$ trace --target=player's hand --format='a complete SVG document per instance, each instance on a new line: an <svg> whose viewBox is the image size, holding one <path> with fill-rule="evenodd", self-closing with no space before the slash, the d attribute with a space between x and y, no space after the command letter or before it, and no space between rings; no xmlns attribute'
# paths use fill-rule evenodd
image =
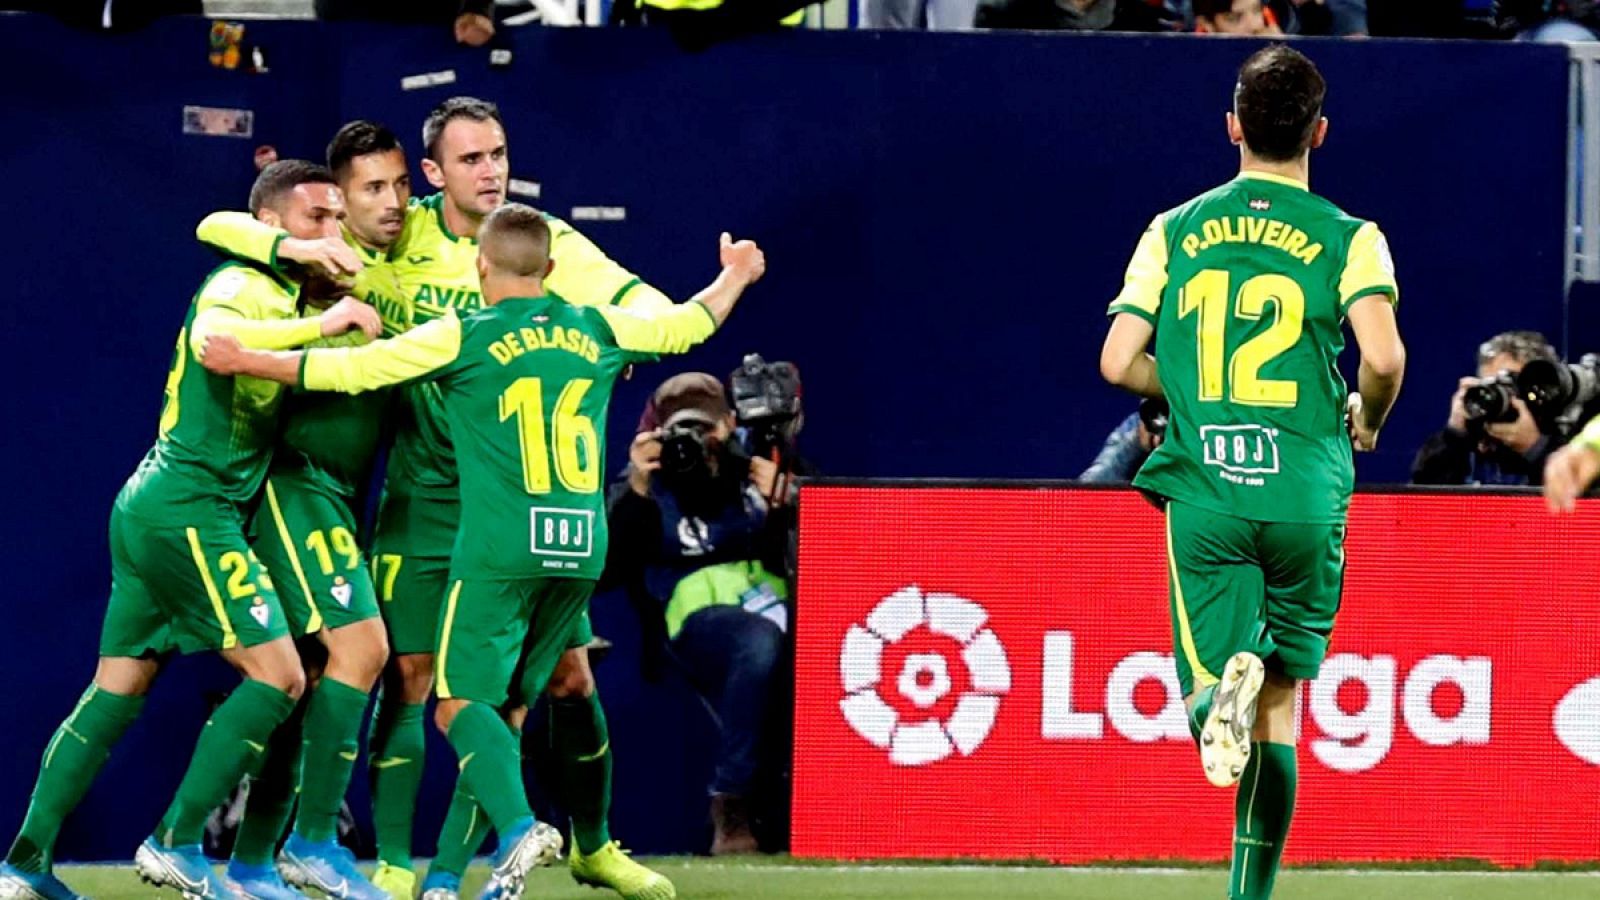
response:
<svg viewBox="0 0 1600 900"><path fill-rule="evenodd" d="M1347 424L1353 449L1357 452L1369 452L1375 449L1378 439L1378 428L1370 425L1366 420L1363 401L1360 393L1351 393L1347 402Z"/></svg>
<svg viewBox="0 0 1600 900"><path fill-rule="evenodd" d="M277 254L279 258L294 261L336 280L347 280L362 270L363 264L354 252L342 238L299 239L290 237L279 242Z"/></svg>
<svg viewBox="0 0 1600 900"><path fill-rule="evenodd" d="M223 334L208 335L200 352L200 362L209 371L220 376L233 376L243 372L247 353L240 342L234 336Z"/></svg>
<svg viewBox="0 0 1600 900"><path fill-rule="evenodd" d="M747 284L755 283L765 273L766 263L764 253L755 242L748 240L734 241L729 233L723 232L720 238L720 259L724 268L743 280Z"/></svg>
<svg viewBox="0 0 1600 900"><path fill-rule="evenodd" d="M373 307L351 297L344 297L320 315L321 334L326 337L336 336L352 330L360 329L369 339L375 339L380 336L382 329L381 317Z"/></svg>
<svg viewBox="0 0 1600 900"><path fill-rule="evenodd" d="M464 13L456 18L454 25L454 36L458 43L473 47L482 47L492 39L496 31L494 21L490 17L474 13Z"/></svg>
<svg viewBox="0 0 1600 900"><path fill-rule="evenodd" d="M1519 454L1525 455L1537 444L1541 437L1541 433L1526 403L1519 397L1512 397L1512 404L1519 416L1511 422L1487 424L1484 431L1497 441Z"/></svg>
<svg viewBox="0 0 1600 900"><path fill-rule="evenodd" d="M1575 509L1576 501L1600 475L1600 453L1582 445L1569 445L1551 455L1546 462L1543 487L1544 496L1551 513L1570 513Z"/></svg>
<svg viewBox="0 0 1600 900"><path fill-rule="evenodd" d="M648 497L651 475L660 468L661 444L659 430L652 430L637 434L630 446L629 455L630 462L629 477L629 486L636 494Z"/></svg>

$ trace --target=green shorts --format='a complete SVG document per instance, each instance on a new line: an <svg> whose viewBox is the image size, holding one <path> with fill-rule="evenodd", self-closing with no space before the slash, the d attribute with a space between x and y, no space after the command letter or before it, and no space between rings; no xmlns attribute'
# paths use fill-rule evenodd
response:
<svg viewBox="0 0 1600 900"><path fill-rule="evenodd" d="M296 472L273 472L267 480L264 497L254 517L251 529L252 545L274 579L293 636L297 638L325 629L333 629L374 618L380 614L370 572L355 537L357 525L348 500L332 489Z"/></svg>
<svg viewBox="0 0 1600 900"><path fill-rule="evenodd" d="M1174 500L1166 505L1170 592L1175 658L1183 695L1216 682L1226 660L1236 652L1252 651L1264 660L1269 670L1297 679L1315 679L1325 656L1340 601L1344 563L1344 525L1257 522L1216 513Z"/></svg>
<svg viewBox="0 0 1600 900"><path fill-rule="evenodd" d="M432 654L435 650L441 612L449 586L449 559L399 555L382 551L381 546L374 549L373 570L380 600L380 609L388 629L392 652L397 655Z"/></svg>
<svg viewBox="0 0 1600 900"><path fill-rule="evenodd" d="M507 581L453 580L439 629L436 663L436 693L440 699L466 699L501 707L513 693L535 697L544 690L562 654L570 647L578 621L585 613L596 583L591 579L532 578Z"/></svg>
<svg viewBox="0 0 1600 900"><path fill-rule="evenodd" d="M234 507L222 501L162 508L153 515L130 512L120 498L110 517L109 538L112 561L112 586L101 634L100 655L116 657L146 657L176 650L184 653L258 646L289 634L288 623L270 577L246 541L242 518Z"/></svg>

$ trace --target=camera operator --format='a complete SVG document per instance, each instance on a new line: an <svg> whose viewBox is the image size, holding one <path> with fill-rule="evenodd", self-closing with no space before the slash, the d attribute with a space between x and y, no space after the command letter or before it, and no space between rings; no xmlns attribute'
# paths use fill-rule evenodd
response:
<svg viewBox="0 0 1600 900"><path fill-rule="evenodd" d="M1510 331L1495 335L1478 347L1478 376L1462 378L1453 397L1446 428L1429 439L1418 452L1412 468L1411 483L1438 485L1516 485L1541 484L1545 459L1565 441L1559 429L1544 428L1517 387L1517 378L1528 364L1537 360L1547 365L1562 366L1559 355L1540 333L1528 331Z"/></svg>
<svg viewBox="0 0 1600 900"><path fill-rule="evenodd" d="M1137 412L1129 415L1107 437L1101 450L1089 467L1080 474L1077 480L1083 483L1114 484L1130 482L1148 457L1163 441L1170 411L1167 402L1161 398L1147 398L1141 403Z"/></svg>
<svg viewBox="0 0 1600 900"><path fill-rule="evenodd" d="M645 677L656 681L669 654L715 713L722 733L710 789L714 855L755 852L759 849L751 826L752 798L761 764L773 754L789 673L786 659L797 464L792 442L800 424L798 375L791 364L769 364L751 356L731 380L744 421L742 429L720 381L707 373L685 373L659 385L633 442L626 478L613 488L608 516L611 532L607 579L623 586L644 627Z"/></svg>

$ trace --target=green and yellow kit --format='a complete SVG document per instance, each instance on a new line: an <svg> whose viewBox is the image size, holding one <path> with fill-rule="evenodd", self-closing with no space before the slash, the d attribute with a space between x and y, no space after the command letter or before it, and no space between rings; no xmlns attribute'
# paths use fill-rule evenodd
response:
<svg viewBox="0 0 1600 900"><path fill-rule="evenodd" d="M520 666L526 696L538 696L570 638L606 561L607 532L603 506L605 424L614 382L629 364L655 354L684 352L711 335L717 324L706 307L690 302L649 318L611 307L576 307L553 293L544 296L508 299L460 319L452 312L394 339L359 348L310 350L303 358L300 381L307 389L357 392L420 378L437 387L459 465L461 516L453 550L446 603L437 631L437 691L441 698L457 697L501 705Z"/></svg>
<svg viewBox="0 0 1600 900"><path fill-rule="evenodd" d="M1155 325L1155 361L1172 413L1166 439L1137 474L1135 486L1166 499L1174 641L1183 691L1209 684L1232 653L1251 649L1288 676L1312 679L1320 668L1339 603L1345 517L1354 480L1345 412L1348 389L1337 368L1346 311L1357 300L1377 294L1395 302L1398 295L1388 244L1375 224L1348 215L1295 180L1247 172L1236 179L1156 217L1138 244L1122 290L1108 311L1138 315Z"/></svg>
<svg viewBox="0 0 1600 900"><path fill-rule="evenodd" d="M290 349L320 338L321 323L316 318L297 318L299 285L266 268L231 261L215 268L195 294L177 341L166 383L157 441L118 494L109 524L113 582L101 639L102 656L142 657L175 649L184 652L254 646L288 634L288 625L272 582L246 540L246 515L267 475L277 435L283 387L270 381L215 376L199 365L198 354L208 335L225 333L256 349Z"/></svg>
<svg viewBox="0 0 1600 900"><path fill-rule="evenodd" d="M400 388L400 401L392 406L394 435L372 551L380 603L396 654L424 653L432 650L447 587L450 554L460 519L459 482L455 457L436 384L422 383ZM393 302L381 291L374 298L387 326L392 318L416 327L449 312L470 313L482 306L476 266L477 241L450 231L442 210L443 196L411 200L401 235L380 260L367 253L362 278L373 268L385 268L396 292ZM609 258L570 224L547 214L556 266L546 288L579 306L612 306L655 315L674 306L670 299ZM242 213L215 213L200 224L200 240L247 259L271 261L282 233ZM586 644L593 638L585 615L571 637L572 647Z"/></svg>

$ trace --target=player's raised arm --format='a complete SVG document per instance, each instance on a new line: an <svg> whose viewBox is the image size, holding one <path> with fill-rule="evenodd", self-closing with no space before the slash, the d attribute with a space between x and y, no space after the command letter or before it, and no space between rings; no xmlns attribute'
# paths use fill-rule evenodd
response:
<svg viewBox="0 0 1600 900"><path fill-rule="evenodd" d="M1369 222L1362 225L1352 240L1345 268L1340 279L1340 296L1357 343L1361 359L1358 375L1358 391L1350 401L1351 433L1355 449L1365 451L1374 449L1379 431L1392 409L1402 382L1406 357L1394 310L1398 295L1393 262L1385 239L1375 224Z"/></svg>
<svg viewBox="0 0 1600 900"><path fill-rule="evenodd" d="M683 353L707 339L726 319L746 288L761 277L765 270L765 255L754 242L747 240L735 242L726 232L720 238L720 255L723 268L716 279L687 303L646 314L609 307L599 308L622 349L642 353Z"/></svg>
<svg viewBox="0 0 1600 900"><path fill-rule="evenodd" d="M1163 393L1155 358L1148 352L1167 279L1167 249L1163 219L1158 216L1145 231L1126 270L1124 286L1108 309L1112 319L1110 329L1102 348L1100 370L1103 377L1110 383L1146 397L1162 397Z"/></svg>
<svg viewBox="0 0 1600 900"><path fill-rule="evenodd" d="M197 226L196 237L203 243L229 255L275 267L283 260L296 262L336 279L347 278L361 271L363 264L355 253L341 237L302 239L291 237L286 231L260 221L245 212L222 211L210 214Z"/></svg>
<svg viewBox="0 0 1600 900"><path fill-rule="evenodd" d="M1543 481L1543 492L1550 511L1556 513L1569 513L1575 510L1577 501L1600 476L1600 417L1596 417L1567 445L1550 456L1546 462Z"/></svg>
<svg viewBox="0 0 1600 900"><path fill-rule="evenodd" d="M247 349L229 335L211 336L200 349L200 362L209 370L218 375L244 375L300 387L309 390L360 393L438 374L458 358L461 346L461 321L449 314L396 337L357 347L327 348L290 352L268 352Z"/></svg>
<svg viewBox="0 0 1600 900"><path fill-rule="evenodd" d="M670 298L609 257L590 240L567 223L552 216L545 216L551 232L551 254L559 263L546 280L546 288L579 306L614 306L649 315L668 310L675 305Z"/></svg>

